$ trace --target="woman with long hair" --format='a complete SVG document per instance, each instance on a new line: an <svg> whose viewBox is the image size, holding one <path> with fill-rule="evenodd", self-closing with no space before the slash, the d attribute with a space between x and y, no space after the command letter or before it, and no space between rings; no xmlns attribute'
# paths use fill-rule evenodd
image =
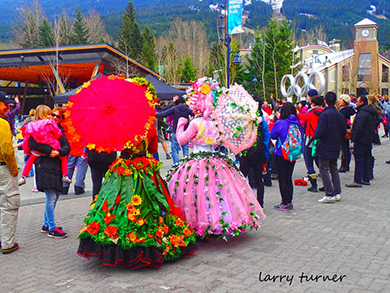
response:
<svg viewBox="0 0 390 293"><path fill-rule="evenodd" d="M282 199L282 202L274 207L277 210L292 210L293 206L292 202L293 198L293 183L292 176L296 160L294 159L290 160L285 158L283 147L284 143L292 134L296 134L299 140L300 136L299 130L299 121L297 116L296 109L292 103L288 102L282 105L279 119L275 123L270 134L271 139L277 140L275 148L276 162L278 173L279 187ZM296 141L298 145L301 144L301 141Z"/></svg>

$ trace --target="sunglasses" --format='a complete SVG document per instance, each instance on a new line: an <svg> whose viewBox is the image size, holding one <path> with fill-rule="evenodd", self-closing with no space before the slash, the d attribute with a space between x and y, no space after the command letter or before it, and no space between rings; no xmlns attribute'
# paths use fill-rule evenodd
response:
<svg viewBox="0 0 390 293"><path fill-rule="evenodd" d="M62 119L63 117L59 115L51 114L51 115L53 118Z"/></svg>

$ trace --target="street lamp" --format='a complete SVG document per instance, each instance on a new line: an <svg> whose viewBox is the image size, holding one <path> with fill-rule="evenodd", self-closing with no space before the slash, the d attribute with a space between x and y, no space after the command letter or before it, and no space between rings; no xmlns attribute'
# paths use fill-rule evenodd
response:
<svg viewBox="0 0 390 293"><path fill-rule="evenodd" d="M252 79L252 68L250 71L250 95L252 95L252 83L254 82L258 82L258 81L255 75Z"/></svg>
<svg viewBox="0 0 390 293"><path fill-rule="evenodd" d="M221 4L219 5L220 7L225 9L225 14L221 14L219 17L220 19L224 19L224 25L219 25L219 29L221 29L225 37L221 37L220 40L223 41L227 48L227 57L226 76L227 74L226 81L226 87L230 89L230 57L231 53L236 53L236 55L232 62L233 63L242 63L242 61L239 55L239 51L230 51L231 38L229 34L228 27L228 14L229 16L228 7L228 0L225 0L225 5Z"/></svg>

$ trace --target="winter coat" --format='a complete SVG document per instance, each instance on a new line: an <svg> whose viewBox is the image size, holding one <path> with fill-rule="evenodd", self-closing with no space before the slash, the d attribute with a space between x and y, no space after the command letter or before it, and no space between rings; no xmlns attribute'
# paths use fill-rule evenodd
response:
<svg viewBox="0 0 390 293"><path fill-rule="evenodd" d="M36 141L32 136L29 140L29 145L31 149L35 150L46 155L38 157L35 161L35 167L37 188L39 191L44 192L44 190L52 189L58 191L62 191L62 177L61 160L57 157L51 158L49 155L53 148L47 145L38 143ZM61 146L59 150L59 156L66 156L70 153L70 148L69 144L65 135L62 135L59 141L60 141Z"/></svg>
<svg viewBox="0 0 390 293"><path fill-rule="evenodd" d="M351 133L351 142L362 144L367 146L372 144L378 122L378 113L374 107L370 105L365 104L357 108L357 113L353 125Z"/></svg>
<svg viewBox="0 0 390 293"><path fill-rule="evenodd" d="M253 146L247 149L246 155L243 155L242 158L244 160L255 160L258 158L265 157L268 161L270 154L269 146L270 136L269 131L267 123L263 117L261 117L262 121L260 122L258 126L257 135L256 146Z"/></svg>
<svg viewBox="0 0 390 293"><path fill-rule="evenodd" d="M320 107L314 107L309 109L306 113L300 113L297 115L304 128L306 136L309 137L313 137L314 135L315 130L316 130L320 115L324 109Z"/></svg>
<svg viewBox="0 0 390 293"><path fill-rule="evenodd" d="M345 120L346 120L347 124L347 128L350 129L350 117L354 115L355 115L356 111L350 106L344 106L339 109L339 112L343 115Z"/></svg>
<svg viewBox="0 0 390 293"><path fill-rule="evenodd" d="M290 124L296 124L301 130L299 123L298 117L295 115L291 115L286 119L280 119L276 121L271 131L270 136L271 139L277 140L275 148L275 155L283 157L282 149L281 147L285 140L286 140L289 129L290 128Z"/></svg>
<svg viewBox="0 0 390 293"><path fill-rule="evenodd" d="M341 144L346 134L347 125L343 115L333 107L326 107L320 116L317 128L314 135L314 139L318 139L317 148L316 153L319 158L332 159L338 158L340 154Z"/></svg>
<svg viewBox="0 0 390 293"><path fill-rule="evenodd" d="M173 133L176 133L177 127L178 122L179 118L183 117L189 120L189 116L194 116L194 114L190 108L186 105L184 104L180 104L176 106L164 111L157 113L156 114L156 118L160 118L169 116L173 115ZM188 122L185 128L185 130L188 126Z"/></svg>

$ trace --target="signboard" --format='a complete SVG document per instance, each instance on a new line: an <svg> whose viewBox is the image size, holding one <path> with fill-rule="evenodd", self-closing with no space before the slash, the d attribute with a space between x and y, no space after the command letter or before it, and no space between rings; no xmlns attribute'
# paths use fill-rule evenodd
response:
<svg viewBox="0 0 390 293"><path fill-rule="evenodd" d="M228 34L234 34L243 33L244 31L241 26L242 22L243 4L243 0L229 0L228 3Z"/></svg>

